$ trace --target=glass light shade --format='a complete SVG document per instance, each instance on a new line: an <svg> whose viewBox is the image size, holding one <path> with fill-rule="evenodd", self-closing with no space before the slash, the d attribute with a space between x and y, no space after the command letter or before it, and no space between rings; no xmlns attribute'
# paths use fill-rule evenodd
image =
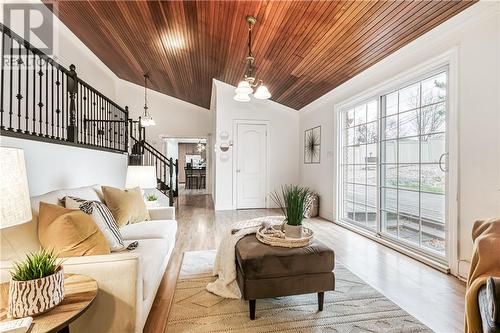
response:
<svg viewBox="0 0 500 333"><path fill-rule="evenodd" d="M141 124L143 127L147 127L157 125L151 115L145 115L141 117Z"/></svg>
<svg viewBox="0 0 500 333"><path fill-rule="evenodd" d="M244 94L238 93L232 98L235 100L241 102L249 102L250 100L250 96L248 94Z"/></svg>
<svg viewBox="0 0 500 333"><path fill-rule="evenodd" d="M156 188L157 186L156 170L155 166L142 166L132 165L127 168L126 182L125 187L130 188L140 187L142 189L149 189Z"/></svg>
<svg viewBox="0 0 500 333"><path fill-rule="evenodd" d="M253 90L250 85L247 81L243 80L244 81L239 82L238 86L235 90L235 93L238 94L246 94L246 95L254 93L253 92Z"/></svg>
<svg viewBox="0 0 500 333"><path fill-rule="evenodd" d="M266 100L264 99L268 99L272 96L271 95L267 87L263 85L262 85L257 88L255 94L254 92L254 97L257 99Z"/></svg>
<svg viewBox="0 0 500 333"><path fill-rule="evenodd" d="M0 228L4 228L28 222L32 219L31 207L29 193L24 154L22 149L14 148L0 147Z"/></svg>

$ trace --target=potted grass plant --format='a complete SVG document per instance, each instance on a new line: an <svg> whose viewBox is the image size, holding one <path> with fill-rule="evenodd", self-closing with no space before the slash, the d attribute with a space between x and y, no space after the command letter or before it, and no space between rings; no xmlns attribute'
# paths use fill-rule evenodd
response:
<svg viewBox="0 0 500 333"><path fill-rule="evenodd" d="M157 195L153 194L147 194L146 197L146 202L147 206L151 208L159 206L158 205L158 199Z"/></svg>
<svg viewBox="0 0 500 333"><path fill-rule="evenodd" d="M62 263L52 251L41 250L41 251L27 255L25 260L14 263L14 267L11 271L11 279L9 289L8 316L11 318L20 318L28 316L35 316L51 309L60 303L64 297L64 275Z"/></svg>
<svg viewBox="0 0 500 333"><path fill-rule="evenodd" d="M284 216L285 216L284 227L285 236L293 238L302 238L302 223L304 216L304 212L306 208L306 202L311 190L307 188L294 185L286 185L282 187L280 192L276 191L271 194L271 198L282 211Z"/></svg>

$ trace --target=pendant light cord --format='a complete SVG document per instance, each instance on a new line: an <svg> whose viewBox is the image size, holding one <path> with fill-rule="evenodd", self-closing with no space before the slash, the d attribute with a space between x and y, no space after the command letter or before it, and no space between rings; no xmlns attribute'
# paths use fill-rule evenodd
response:
<svg viewBox="0 0 500 333"><path fill-rule="evenodd" d="M253 59L254 59L252 51L252 31L253 25L251 24L249 24L248 31L248 44L247 71L246 76L248 77L252 77L253 67Z"/></svg>
<svg viewBox="0 0 500 333"><path fill-rule="evenodd" d="M249 23L249 28L248 45L248 55L249 57L253 57L252 50L252 29L254 27L250 24Z"/></svg>
<svg viewBox="0 0 500 333"><path fill-rule="evenodd" d="M144 115L147 116L148 116L147 98L147 81L148 75L146 74L144 74L144 83L145 81L144 88L145 92L144 101L145 101L144 108Z"/></svg>

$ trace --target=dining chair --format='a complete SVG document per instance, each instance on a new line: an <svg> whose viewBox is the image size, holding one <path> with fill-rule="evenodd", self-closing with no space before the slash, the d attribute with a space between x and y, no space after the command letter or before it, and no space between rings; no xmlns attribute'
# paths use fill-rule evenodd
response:
<svg viewBox="0 0 500 333"><path fill-rule="evenodd" d="M198 188L199 183L198 182L198 177L195 173L193 169L189 167L185 167L185 173L186 189L193 189L193 184L194 182L196 183L196 187L194 187L194 188Z"/></svg>

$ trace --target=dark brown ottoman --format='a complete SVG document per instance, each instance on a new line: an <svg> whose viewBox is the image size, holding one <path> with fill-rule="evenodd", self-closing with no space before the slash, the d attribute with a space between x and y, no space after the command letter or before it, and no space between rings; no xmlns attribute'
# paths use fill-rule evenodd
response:
<svg viewBox="0 0 500 333"><path fill-rule="evenodd" d="M315 239L308 247L290 249L270 246L257 241L255 233L242 238L236 245L237 282L245 300L249 300L250 314L250 319L254 320L256 299L312 293L318 293L318 307L321 312L323 308L324 292L330 290L334 290L335 280L333 271L334 265L334 251Z"/></svg>

